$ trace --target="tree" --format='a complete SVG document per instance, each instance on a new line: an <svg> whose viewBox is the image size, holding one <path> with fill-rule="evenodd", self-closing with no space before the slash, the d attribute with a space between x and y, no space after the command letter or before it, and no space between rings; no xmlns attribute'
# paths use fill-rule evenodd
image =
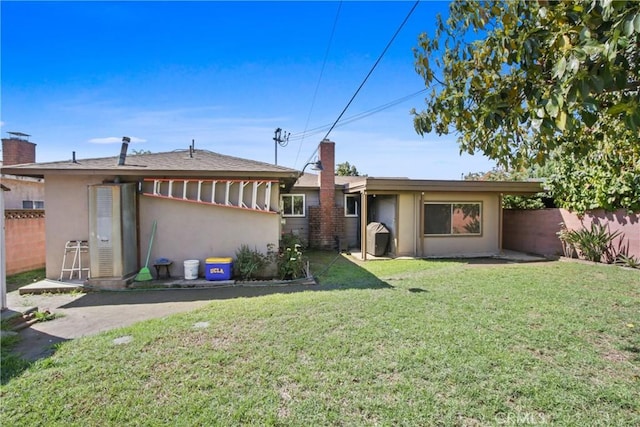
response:
<svg viewBox="0 0 640 427"><path fill-rule="evenodd" d="M596 152L606 146L617 160L607 173L618 175L640 172L638 131L640 127L640 2L583 0L561 2L544 0L521 1L460 1L452 3L447 21L438 18L433 38L423 33L419 38L419 47L414 50L417 71L431 90L425 110L418 112L414 109L414 128L421 134L434 131L440 135L457 131L461 152L481 152L508 168L543 162L553 157L560 164L569 160L572 171L577 167L598 167L602 162L593 163ZM618 140L625 140L621 151L612 142ZM591 163L570 161L571 157L588 159ZM568 171L568 164L557 172Z"/></svg>
<svg viewBox="0 0 640 427"><path fill-rule="evenodd" d="M549 176L551 172L548 164L542 167L536 165L532 167L524 169L508 171L503 168L494 168L487 172L475 172L464 175L464 180L473 181L514 181L541 180ZM542 209L546 207L545 201L549 201L550 197L547 192L542 192L535 195L529 196L520 196L504 195L502 202L502 207L508 209Z"/></svg>
<svg viewBox="0 0 640 427"><path fill-rule="evenodd" d="M336 175L341 176L360 176L360 174L355 166L356 165L349 165L351 164L347 161L348 162L341 163L337 165L336 174Z"/></svg>

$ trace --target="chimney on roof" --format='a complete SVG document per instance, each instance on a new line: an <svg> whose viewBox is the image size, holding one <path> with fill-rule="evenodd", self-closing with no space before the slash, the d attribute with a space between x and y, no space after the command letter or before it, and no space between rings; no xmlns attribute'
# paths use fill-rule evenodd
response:
<svg viewBox="0 0 640 427"><path fill-rule="evenodd" d="M321 217L320 228L320 239L319 246L323 248L330 248L333 246L336 233L335 226L336 218L334 218L335 202L335 143L327 139L321 141L319 148L319 160L321 161L323 169L319 173L319 183L320 188L319 192Z"/></svg>
<svg viewBox="0 0 640 427"><path fill-rule="evenodd" d="M2 139L3 165L6 166L29 163L35 163L36 159L36 144L28 141L30 135L19 132L7 132L11 137Z"/></svg>
<svg viewBox="0 0 640 427"><path fill-rule="evenodd" d="M118 166L122 166L126 164L125 163L127 153L128 145L130 141L129 137L124 136L122 139L122 143L121 150L118 162Z"/></svg>

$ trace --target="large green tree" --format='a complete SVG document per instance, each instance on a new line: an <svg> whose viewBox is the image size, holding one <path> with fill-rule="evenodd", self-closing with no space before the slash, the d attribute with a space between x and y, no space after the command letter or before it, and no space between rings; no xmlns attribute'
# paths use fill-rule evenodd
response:
<svg viewBox="0 0 640 427"><path fill-rule="evenodd" d="M415 130L421 134L435 131L439 134L457 133L460 149L469 153L480 151L508 169L534 163L543 163L551 157L558 163L557 180L550 180L550 184L563 182L568 185L584 186L584 180L569 181L574 174L586 173L599 183L589 183L607 189L605 176L624 177L625 184L618 187L616 199L602 204L603 196L578 203L569 196L578 188L550 188L555 196L566 199L565 207L582 210L587 206L640 208L637 177L640 172L640 153L638 136L640 125L640 2L587 0L557 1L452 1L447 21L438 18L434 35L421 34L415 53L416 69L431 90L424 111L413 111ZM578 197L594 197L596 192L590 195L584 193ZM606 168L600 173L592 173L599 168Z"/></svg>

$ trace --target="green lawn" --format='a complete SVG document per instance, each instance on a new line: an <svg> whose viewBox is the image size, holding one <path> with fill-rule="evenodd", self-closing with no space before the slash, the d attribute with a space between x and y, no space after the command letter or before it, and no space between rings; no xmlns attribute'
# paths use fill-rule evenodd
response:
<svg viewBox="0 0 640 427"><path fill-rule="evenodd" d="M342 255L320 277L321 285L300 293L214 301L205 309L143 323L61 345L53 357L37 362L2 386L2 425L116 425L367 425L558 425L589 426L640 425L640 272L606 266L564 262L536 264L468 264L464 262L405 260L354 263ZM318 253L313 254L312 271L319 273L333 260L334 255ZM115 345L114 338L132 336L131 343Z"/></svg>

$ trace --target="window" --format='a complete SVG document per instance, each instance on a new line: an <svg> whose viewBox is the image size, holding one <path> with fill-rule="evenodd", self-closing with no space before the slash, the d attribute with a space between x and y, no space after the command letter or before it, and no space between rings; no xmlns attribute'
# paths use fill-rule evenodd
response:
<svg viewBox="0 0 640 427"><path fill-rule="evenodd" d="M346 194L344 201L344 215L347 217L353 217L358 216L359 212L359 202L360 196L356 195Z"/></svg>
<svg viewBox="0 0 640 427"><path fill-rule="evenodd" d="M281 196L281 211L283 216L296 217L305 217L305 195L301 194L286 194Z"/></svg>
<svg viewBox="0 0 640 427"><path fill-rule="evenodd" d="M481 235L481 226L482 214L481 212L482 204L478 202L472 203L433 203L429 202L424 204L424 234L435 236L464 235L468 236L471 235L476 236Z"/></svg>
<svg viewBox="0 0 640 427"><path fill-rule="evenodd" d="M23 200L22 203L22 208L25 209L44 209L44 201L39 201Z"/></svg>

